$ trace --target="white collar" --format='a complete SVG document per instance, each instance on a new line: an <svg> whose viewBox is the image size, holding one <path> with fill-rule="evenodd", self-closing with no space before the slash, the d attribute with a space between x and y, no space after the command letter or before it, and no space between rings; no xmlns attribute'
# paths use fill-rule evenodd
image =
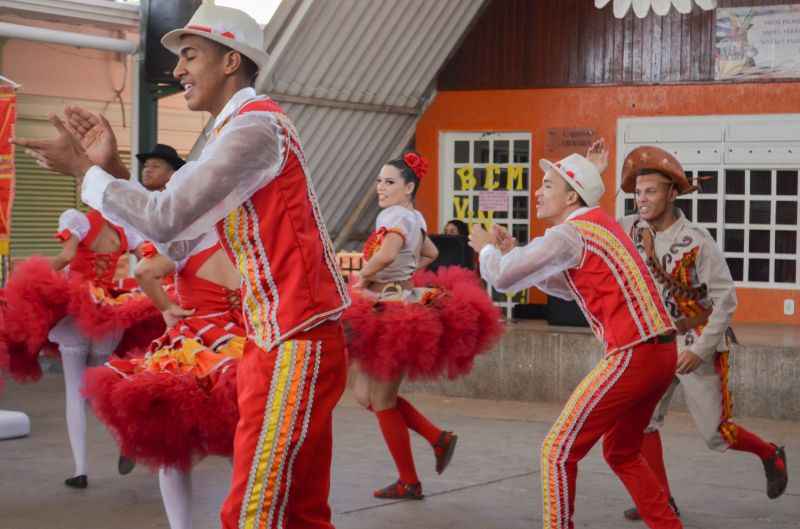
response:
<svg viewBox="0 0 800 529"><path fill-rule="evenodd" d="M253 87L245 87L236 92L228 101L215 119L212 130L216 129L222 124L247 101L256 97L256 93Z"/></svg>
<svg viewBox="0 0 800 529"><path fill-rule="evenodd" d="M596 208L598 206L593 206L595 207L583 207L579 208L571 213L565 220L565 221L570 220L578 216L582 215L586 213L592 209Z"/></svg>

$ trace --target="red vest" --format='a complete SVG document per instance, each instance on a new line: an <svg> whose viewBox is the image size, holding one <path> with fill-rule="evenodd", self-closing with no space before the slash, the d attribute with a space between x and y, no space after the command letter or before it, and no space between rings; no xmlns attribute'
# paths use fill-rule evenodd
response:
<svg viewBox="0 0 800 529"><path fill-rule="evenodd" d="M271 349L298 332L308 329L342 312L349 304L349 296L338 267L336 257L321 216L298 137L291 122L278 105L267 97L259 97L244 104L236 115L248 112L270 112L282 127L285 140L282 144L284 164L278 175L216 225L222 245L243 277L242 294L243 308L249 338L264 350Z"/></svg>
<svg viewBox="0 0 800 529"><path fill-rule="evenodd" d="M90 224L90 228L86 236L79 244L75 256L69 264L69 274L79 274L85 279L108 290L114 287L114 276L119 258L128 251L128 243L123 229L107 222L98 211L90 210L86 215ZM120 242L118 250L110 253L98 253L91 250L91 246L105 224L106 224L117 232ZM61 239L67 235L58 234Z"/></svg>
<svg viewBox="0 0 800 529"><path fill-rule="evenodd" d="M567 221L577 229L584 243L584 255L579 266L568 271L566 276L577 302L595 334L604 344L607 356L621 351L654 337L675 330L651 274L632 242L616 221L599 208L593 208L587 212Z"/></svg>

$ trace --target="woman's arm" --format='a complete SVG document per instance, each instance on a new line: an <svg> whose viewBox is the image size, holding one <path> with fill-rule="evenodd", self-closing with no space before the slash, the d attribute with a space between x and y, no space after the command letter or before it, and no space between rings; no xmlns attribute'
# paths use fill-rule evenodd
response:
<svg viewBox="0 0 800 529"><path fill-rule="evenodd" d="M162 279L176 271L174 263L166 257L158 254L142 260L137 265L135 271L135 276L141 288L153 302L156 307L162 312L167 311L175 305L162 287Z"/></svg>
<svg viewBox="0 0 800 529"><path fill-rule="evenodd" d="M434 261L435 261L439 254L438 249L426 233L423 244L417 269L424 269Z"/></svg>
<svg viewBox="0 0 800 529"><path fill-rule="evenodd" d="M75 257L80 240L75 235L71 236L62 243L62 249L59 254L52 258L51 263L54 270L59 271L66 267L72 260Z"/></svg>

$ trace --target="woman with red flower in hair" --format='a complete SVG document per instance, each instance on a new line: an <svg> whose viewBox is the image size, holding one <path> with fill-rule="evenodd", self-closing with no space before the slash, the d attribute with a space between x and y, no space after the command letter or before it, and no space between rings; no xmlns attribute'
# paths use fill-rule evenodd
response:
<svg viewBox="0 0 800 529"><path fill-rule="evenodd" d="M389 499L421 499L423 495L413 458L408 429L413 430L425 438L433 447L437 473L443 472L451 460L458 436L434 425L398 393L403 379L435 379L444 376L454 378L471 370L474 357L485 350L501 333L500 315L472 272L456 267L441 268L437 273L418 272L437 258L438 251L428 236L424 218L414 207L414 197L427 171L427 163L417 152L406 152L401 158L387 162L378 175L376 189L381 210L376 222L376 230L366 242L364 252L366 262L353 289L353 304L344 314L356 396L360 404L375 413L382 433L400 475L397 481L374 493L375 497Z"/></svg>

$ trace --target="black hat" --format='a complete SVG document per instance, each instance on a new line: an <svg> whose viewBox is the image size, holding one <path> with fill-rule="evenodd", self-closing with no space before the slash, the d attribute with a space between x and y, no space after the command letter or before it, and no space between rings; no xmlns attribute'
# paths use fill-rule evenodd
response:
<svg viewBox="0 0 800 529"><path fill-rule="evenodd" d="M137 154L136 156L140 162L144 163L147 159L154 158L162 159L166 161L176 170L177 170L185 164L185 160L182 159L174 148L170 146L162 144L157 144L151 152Z"/></svg>

